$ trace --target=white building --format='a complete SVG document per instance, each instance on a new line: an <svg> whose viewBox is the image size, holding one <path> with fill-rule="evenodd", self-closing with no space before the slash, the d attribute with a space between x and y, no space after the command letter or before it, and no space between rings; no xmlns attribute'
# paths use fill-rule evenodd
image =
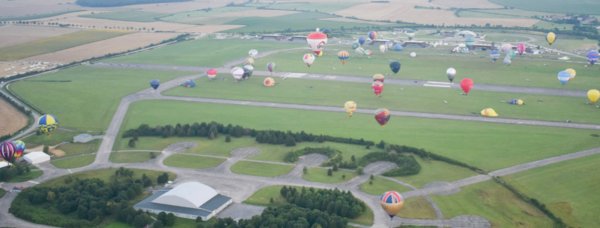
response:
<svg viewBox="0 0 600 228"><path fill-rule="evenodd" d="M5 161L0 161L0 169L5 167L9 166L9 163Z"/></svg>
<svg viewBox="0 0 600 228"><path fill-rule="evenodd" d="M164 189L157 191L151 196L138 203L133 208L138 209L158 214L159 212L172 213L176 216L184 218L193 219L200 217L205 221L213 217L225 208L232 203L232 199L226 196L218 194L213 188L204 184L197 182L187 182L178 185L171 189Z"/></svg>
<svg viewBox="0 0 600 228"><path fill-rule="evenodd" d="M29 163L32 164L36 164L45 162L50 161L50 156L47 154L43 152L39 152L31 152L24 155L23 154L23 159Z"/></svg>

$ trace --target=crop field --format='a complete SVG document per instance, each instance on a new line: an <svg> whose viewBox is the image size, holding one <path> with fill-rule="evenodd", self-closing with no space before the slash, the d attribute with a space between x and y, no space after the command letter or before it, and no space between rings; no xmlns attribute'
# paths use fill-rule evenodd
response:
<svg viewBox="0 0 600 228"><path fill-rule="evenodd" d="M46 113L54 114L59 120L62 127L93 131L97 132L105 130L118 104L121 97L149 87L149 81L153 79L159 79L163 81L182 75L183 73L162 72L130 70L100 69L82 66L60 71L46 75L42 78L35 78L20 81L11 85L10 89L15 93Z"/></svg>
<svg viewBox="0 0 600 228"><path fill-rule="evenodd" d="M510 176L505 179L524 193L545 203L546 207L563 220L568 226L575 227L593 227L598 225L597 215L598 207L598 197L597 190L600 186L600 171L596 168L600 159L599 155L568 161Z"/></svg>
<svg viewBox="0 0 600 228"><path fill-rule="evenodd" d="M328 1L321 2L317 1L297 2L290 2L280 1L272 3L257 3L247 4L247 6L256 7L264 7L270 9L290 10L320 12L330 13L347 8L353 5L360 3L360 1L354 0L348 0L344 1L334 1L326 2Z"/></svg>
<svg viewBox="0 0 600 228"><path fill-rule="evenodd" d="M4 20L23 19L45 17L53 15L61 14L67 12L80 10L82 8L75 4L64 4L66 0L18 0L20 1L3 0L2 2L1 0L2 6L0 9L0 20Z"/></svg>
<svg viewBox="0 0 600 228"><path fill-rule="evenodd" d="M565 7L565 2L561 0L531 0L527 1L513 0L489 0L492 2L501 5L532 11L537 11L557 13L587 14L598 15L600 14L598 10L600 7L600 2L597 1L583 0L568 1L568 7Z"/></svg>
<svg viewBox="0 0 600 228"><path fill-rule="evenodd" d="M5 135L14 133L20 129L26 126L28 121L27 117L7 102L2 98L0 98L0 123L3 123L0 127L0 135Z"/></svg>
<svg viewBox="0 0 600 228"><path fill-rule="evenodd" d="M160 19L160 20L178 23L193 24L231 24L227 22L241 18L250 17L263 17L267 18L283 16L297 13L292 11L274 10L257 9L249 7L227 7L223 8L213 9L209 11L204 10L188 11L167 16Z"/></svg>
<svg viewBox="0 0 600 228"><path fill-rule="evenodd" d="M107 39L127 34L123 32L115 32L95 30L87 30L85 31L80 31L56 36L39 39L25 43L18 44L11 46L0 48L0 61L6 61L17 60L32 56L49 53L85 44Z"/></svg>
<svg viewBox="0 0 600 228"><path fill-rule="evenodd" d="M40 39L62 35L79 31L78 29L66 28L47 27L35 26L37 27L30 26L8 25L0 26L0 48L7 47L23 43L34 41Z"/></svg>
<svg viewBox="0 0 600 228"><path fill-rule="evenodd" d="M600 141L590 135L597 132L590 130L579 130L469 122L412 118L408 117L393 117L385 127L380 127L373 119L372 115L356 114L350 119L342 112L338 113L281 109L195 103L170 101L142 101L131 105L122 129L134 128L144 123L154 125L216 121L225 124L229 123L257 129L272 129L309 132L315 134L323 134L343 137L362 138L376 141L383 140L390 143L407 145L426 149L432 152L451 157L487 170L492 170L534 160L600 146ZM245 113L245 118L239 118L239 113ZM469 139L468 147L464 142L465 137ZM510 146L505 145L510 141Z"/></svg>
<svg viewBox="0 0 600 228"><path fill-rule="evenodd" d="M490 221L493 227L551 227L553 222L541 212L532 206L518 199L513 193L496 183L491 181L484 182L464 188L459 192L454 194L443 196L432 196L433 199L443 211L446 218L452 218L456 216L465 214L476 215L484 217Z"/></svg>
<svg viewBox="0 0 600 228"><path fill-rule="evenodd" d="M118 11L98 13L89 14L81 15L81 17L104 19L123 21L144 22L151 22L159 20L159 18L167 16L167 14L165 14L150 12L134 10L127 10L125 11Z"/></svg>

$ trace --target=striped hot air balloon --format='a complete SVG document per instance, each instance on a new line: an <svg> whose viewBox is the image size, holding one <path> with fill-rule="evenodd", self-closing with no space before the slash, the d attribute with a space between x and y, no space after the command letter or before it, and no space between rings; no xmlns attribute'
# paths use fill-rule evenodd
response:
<svg viewBox="0 0 600 228"><path fill-rule="evenodd" d="M404 204L404 200L401 194L395 191L387 191L381 196L380 200L380 204L381 206L388 215L392 218L401 210Z"/></svg>
<svg viewBox="0 0 600 228"><path fill-rule="evenodd" d="M39 131L45 134L49 134L53 131L58 127L58 121L53 115L49 114L44 114L39 118L38 123L39 127Z"/></svg>

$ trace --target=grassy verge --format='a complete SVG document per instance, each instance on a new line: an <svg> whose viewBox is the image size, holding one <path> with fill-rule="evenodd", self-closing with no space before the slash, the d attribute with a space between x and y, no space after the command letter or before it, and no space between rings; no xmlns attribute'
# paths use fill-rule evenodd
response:
<svg viewBox="0 0 600 228"><path fill-rule="evenodd" d="M273 177L288 174L293 168L293 166L289 165L270 164L266 163L245 161L239 161L231 167L231 171L238 174L243 174L248 175L268 177Z"/></svg>
<svg viewBox="0 0 600 228"><path fill-rule="evenodd" d="M18 183L23 182L34 179L43 175L43 171L38 169L33 168L30 172L23 175L16 176L7 181L7 182L12 183Z"/></svg>
<svg viewBox="0 0 600 228"><path fill-rule="evenodd" d="M372 184L368 181L360 185L360 190L366 193L373 195L380 195L385 192L388 191L392 191L403 192L408 191L411 189L395 182L385 179L379 176L375 176L373 180L372 179Z"/></svg>
<svg viewBox="0 0 600 228"><path fill-rule="evenodd" d="M93 163L96 157L96 154L81 154L83 155L78 155L66 157L58 159L53 159L51 162L55 167L64 169L77 168L85 166L90 164Z"/></svg>
<svg viewBox="0 0 600 228"><path fill-rule="evenodd" d="M429 160L424 160L418 157L416 157L417 160L422 167L420 172L416 175L399 177L394 177L399 180L405 182L414 186L420 188L424 186L429 183L437 181L444 181L449 182L472 176L477 174L472 171L461 167L450 165L446 163L437 161Z"/></svg>
<svg viewBox="0 0 600 228"><path fill-rule="evenodd" d="M396 215L402 218L427 219L436 219L436 215L434 210L429 202L423 197L417 197L413 198L410 198L405 201L403 209Z"/></svg>
<svg viewBox="0 0 600 228"><path fill-rule="evenodd" d="M185 168L199 169L215 167L225 161L225 159L219 158L207 157L182 154L176 154L170 156L164 160L164 164L168 166L178 167Z"/></svg>
<svg viewBox="0 0 600 228"><path fill-rule="evenodd" d="M157 156L158 156L160 152L142 152L134 151L128 152L130 151L126 152L112 152L110 156L110 160L111 162L120 163L138 163L145 162L151 159L151 154L153 153Z"/></svg>
<svg viewBox="0 0 600 228"><path fill-rule="evenodd" d="M327 176L328 168L314 167L316 168L308 168L307 174L305 174L301 177L305 180L313 182L326 183L340 183L345 182L350 180L356 176L356 172L349 170L343 170L341 169L332 173L332 176Z"/></svg>
<svg viewBox="0 0 600 228"><path fill-rule="evenodd" d="M40 186L54 187L58 187L65 184L64 183L67 178L73 178L86 179L97 178L104 181L109 181L110 176L112 176L117 169L115 168L111 168L109 169L105 169L89 171L59 177L40 184ZM140 178L144 174L154 181L156 181L157 177L165 171L159 171L127 168L134 171L134 176L133 174L134 179ZM168 172L169 176L169 180L173 180L176 178L176 174Z"/></svg>

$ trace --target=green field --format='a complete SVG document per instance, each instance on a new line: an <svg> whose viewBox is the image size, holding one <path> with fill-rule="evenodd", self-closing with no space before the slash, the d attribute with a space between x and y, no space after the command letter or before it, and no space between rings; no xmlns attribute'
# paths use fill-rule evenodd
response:
<svg viewBox="0 0 600 228"><path fill-rule="evenodd" d="M372 179L372 184L368 181L360 185L360 190L363 192L373 195L383 195L381 194L387 191L392 191L403 192L410 191L411 189L393 181L383 178L385 177L375 176L373 180Z"/></svg>
<svg viewBox="0 0 600 228"><path fill-rule="evenodd" d="M34 179L43 175L43 171L32 167L31 171L23 175L13 177L7 181L5 182L12 183L18 183L28 181Z"/></svg>
<svg viewBox="0 0 600 228"><path fill-rule="evenodd" d="M474 9L472 10L468 9L464 9L460 11L458 17L473 17L496 18L530 18L535 16L539 16L550 15L546 13L516 9Z"/></svg>
<svg viewBox="0 0 600 228"><path fill-rule="evenodd" d="M126 152L112 152L110 155L110 161L116 163L138 163L145 162L151 159L151 153L154 153L156 157L157 156L161 153L159 152L150 152L142 151L144 152L136 151L130 151Z"/></svg>
<svg viewBox="0 0 600 228"><path fill-rule="evenodd" d="M96 30L85 30L83 31L75 32L57 36L39 39L34 41L24 43L6 47L0 48L0 61L12 61L22 59L27 57L49 53L85 44L107 39L127 34L124 32L119 32Z"/></svg>
<svg viewBox="0 0 600 228"><path fill-rule="evenodd" d="M26 144L26 148L33 148L38 146L43 145L53 146L63 142L71 142L74 136L78 135L80 133L64 130L59 128L51 133L50 135L41 134L39 135L34 134L26 137L22 139Z"/></svg>
<svg viewBox="0 0 600 228"><path fill-rule="evenodd" d="M331 13L350 7L356 4L363 3L355 0L344 0L346 1L334 2L286 2L260 3L256 3L246 4L247 6L258 7L264 7L270 9L288 10L301 11L309 11Z"/></svg>
<svg viewBox="0 0 600 228"><path fill-rule="evenodd" d="M436 219L436 215L434 210L429 202L423 197L416 197L410 198L405 200L403 208L397 215L398 217L405 218L428 219Z"/></svg>
<svg viewBox="0 0 600 228"><path fill-rule="evenodd" d="M193 97L203 97L274 102L334 106L342 107L345 101L352 100L356 102L359 108L376 109L380 107L385 107L391 110L442 113L465 115L478 115L481 109L492 106L501 117L510 118L547 120L561 122L567 120L586 123L600 123L600 119L595 116L600 110L592 105L586 104L588 98L567 97L476 91L472 91L469 96L461 95L462 91L458 89L446 89L397 85L386 85L381 97L374 96L370 83L335 82L301 79L276 79L277 86L270 88L265 88L262 84L263 77L253 77L241 83L237 83L230 79L222 80L211 80L204 78L198 80L197 88L192 89L179 87L164 93L166 95ZM525 106L516 106L506 103L514 98L519 98L527 102Z"/></svg>
<svg viewBox="0 0 600 228"><path fill-rule="evenodd" d="M159 18L167 16L166 14L152 12L133 10L126 11L116 11L112 12L96 13L80 15L80 17L94 18L101 19L105 19L121 21L147 22L151 22L159 20Z"/></svg>
<svg viewBox="0 0 600 228"><path fill-rule="evenodd" d="M183 154L175 154L170 156L164 160L164 164L168 166L196 169L201 169L215 167L225 161L225 159L221 158L198 156Z"/></svg>
<svg viewBox="0 0 600 228"><path fill-rule="evenodd" d="M514 0L490 0L491 2L502 5L532 11L536 11L558 13L585 14L600 15L600 2L592 0L579 0L569 1L567 6L565 1L559 0L530 0L526 1Z"/></svg>
<svg viewBox="0 0 600 228"><path fill-rule="evenodd" d="M600 186L600 171L597 167L600 161L600 155L595 155L589 157L563 162L517 174L507 177L506 180L527 195L538 200L546 205L546 207L563 220L569 227L594 227L598 225L597 213L599 208L597 190Z"/></svg>
<svg viewBox="0 0 600 228"><path fill-rule="evenodd" d="M97 178L103 181L109 181L109 179L114 173L118 169L114 168L104 169L82 172L64 176L59 177L45 182L39 185L43 187L59 187L64 184L65 180L70 177L70 178L89 179L93 178ZM155 182L158 176L165 172L169 174L169 180L173 180L176 178L176 174L170 172L138 169L127 168L134 171L133 179L140 178L144 173Z"/></svg>
<svg viewBox="0 0 600 228"><path fill-rule="evenodd" d="M489 220L493 227L552 227L552 221L534 207L518 199L513 193L496 183L491 181L486 182L473 185L463 188L458 193L446 196L432 196L433 199L444 213L445 218L451 218L461 215L476 215L481 216Z"/></svg>
<svg viewBox="0 0 600 228"><path fill-rule="evenodd" d="M346 170L340 169L332 173L332 177L327 175L327 168L315 167L317 168L308 168L307 173L302 176L303 179L309 181L313 182L326 183L342 183L348 181L356 176L356 172L352 170Z"/></svg>
<svg viewBox="0 0 600 228"><path fill-rule="evenodd" d="M437 120L394 116L385 127L380 127L373 119L372 115L356 114L350 119L342 112L338 113L265 108L168 101L142 101L131 105L122 129L135 128L143 123L154 125L216 121L225 124L237 124L248 128L299 131L343 137L362 138L375 141L383 140L390 143L407 145L426 149L432 152L457 159L487 170L492 170L534 160L600 146L600 141L590 135L597 131L484 123L476 122ZM239 118L239 113L245 113L244 118Z"/></svg>
<svg viewBox="0 0 600 228"><path fill-rule="evenodd" d="M10 89L17 95L44 112L53 114L59 121L61 127L98 132L105 130L109 123L122 97L149 87L149 80L158 79L164 82L177 76L186 75L186 73L180 72L148 71L121 69L107 69L82 66L63 70L40 77L22 80L10 85Z"/></svg>
<svg viewBox="0 0 600 228"><path fill-rule="evenodd" d="M468 169L457 166L447 164L443 162L431 160L426 160L416 157L417 160L422 167L420 172L416 175L408 176L394 177L401 181L409 184L418 188L423 188L426 184L437 181L443 181L447 182L454 181L472 176L477 175L476 173Z"/></svg>
<svg viewBox="0 0 600 228"><path fill-rule="evenodd" d="M177 65L196 66L211 66L215 67L222 66L231 61L237 59L243 59L248 57L248 51L251 49L257 49L259 53L271 50L286 48L290 48L305 47L304 43L296 43L269 41L263 41L243 40L245 41L226 39L222 40L210 39L201 39L197 40L184 42L134 54L118 57L110 60L110 62L142 63L155 64Z"/></svg>
<svg viewBox="0 0 600 228"><path fill-rule="evenodd" d="M93 153L97 152L98 148L100 144L100 140L93 140L87 143L69 143L61 145L56 148L65 152L65 155L68 156L82 154Z"/></svg>
<svg viewBox="0 0 600 228"><path fill-rule="evenodd" d="M206 24L224 24L236 19L245 17L244 16L245 11L251 10L255 10L255 8L247 7L222 7L209 10L202 10L202 9L177 13L162 18L159 20L178 23L193 24L197 24L201 25Z"/></svg>
<svg viewBox="0 0 600 228"><path fill-rule="evenodd" d="M51 162L55 167L64 169L77 168L85 166L90 164L93 163L96 158L96 154L80 154L82 155L78 155L61 158L57 159L53 159Z"/></svg>
<svg viewBox="0 0 600 228"><path fill-rule="evenodd" d="M268 177L273 177L288 174L293 168L293 166L289 165L272 164L259 162L244 161L240 161L231 166L231 170L233 173L249 175Z"/></svg>

